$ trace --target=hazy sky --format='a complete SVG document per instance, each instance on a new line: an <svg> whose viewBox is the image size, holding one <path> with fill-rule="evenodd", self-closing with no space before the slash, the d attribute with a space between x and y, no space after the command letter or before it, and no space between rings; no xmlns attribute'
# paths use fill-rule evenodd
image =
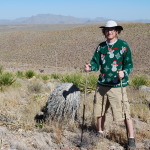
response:
<svg viewBox="0 0 150 150"><path fill-rule="evenodd" d="M116 20L120 19L125 20L146 19L150 19L150 0L0 0L0 19L15 19L21 17L27 17L34 16L38 14L52 14L70 16L78 17L83 18L90 18L103 17L111 19L116 19Z"/></svg>

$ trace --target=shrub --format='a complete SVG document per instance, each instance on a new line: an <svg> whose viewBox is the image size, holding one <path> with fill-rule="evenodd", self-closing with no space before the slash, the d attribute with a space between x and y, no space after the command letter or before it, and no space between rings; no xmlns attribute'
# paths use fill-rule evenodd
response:
<svg viewBox="0 0 150 150"><path fill-rule="evenodd" d="M92 75L92 74L87 76L87 77L80 73L76 73L72 74L67 74L63 76L60 80L62 82L68 82L72 83L78 87L81 91L85 91L86 77L87 79L87 88L88 92L89 92L95 89L97 81L97 77L96 75Z"/></svg>
<svg viewBox="0 0 150 150"><path fill-rule="evenodd" d="M0 86L5 86L10 85L16 81L14 80L16 80L14 75L12 73L6 72L4 72L0 74Z"/></svg>
<svg viewBox="0 0 150 150"><path fill-rule="evenodd" d="M50 77L48 75L44 74L40 75L40 76L44 81L49 80Z"/></svg>
<svg viewBox="0 0 150 150"><path fill-rule="evenodd" d="M24 77L24 73L21 71L17 71L17 73L16 74L18 78L23 78Z"/></svg>
<svg viewBox="0 0 150 150"><path fill-rule="evenodd" d="M51 78L56 79L60 79L62 76L61 75L56 73L52 73L51 76Z"/></svg>
<svg viewBox="0 0 150 150"><path fill-rule="evenodd" d="M34 71L33 70L29 70L25 72L25 77L29 79L36 75Z"/></svg>
<svg viewBox="0 0 150 150"><path fill-rule="evenodd" d="M88 81L88 91L95 90L97 83L98 79L97 75L94 75L92 74L87 77Z"/></svg>
<svg viewBox="0 0 150 150"><path fill-rule="evenodd" d="M83 89L85 79L84 78L82 74L80 73L75 73L73 74L65 74L60 80L61 82L65 82L72 83L78 87L78 88Z"/></svg>
<svg viewBox="0 0 150 150"><path fill-rule="evenodd" d="M141 76L135 76L131 81L131 85L136 88L138 88L143 85L148 85L149 84L148 77L143 75L139 75Z"/></svg>

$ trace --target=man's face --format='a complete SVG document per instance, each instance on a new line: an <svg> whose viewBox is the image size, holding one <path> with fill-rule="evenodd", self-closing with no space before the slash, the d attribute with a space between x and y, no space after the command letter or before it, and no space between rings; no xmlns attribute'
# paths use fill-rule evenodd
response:
<svg viewBox="0 0 150 150"><path fill-rule="evenodd" d="M105 35L106 39L111 40L112 40L116 38L117 38L118 32L119 31L114 30L116 29L112 27L110 28L106 28L104 34L105 32Z"/></svg>

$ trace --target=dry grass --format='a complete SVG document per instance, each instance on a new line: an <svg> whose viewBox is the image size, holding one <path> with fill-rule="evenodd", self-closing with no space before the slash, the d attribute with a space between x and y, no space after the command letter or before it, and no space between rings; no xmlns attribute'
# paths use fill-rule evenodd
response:
<svg viewBox="0 0 150 150"><path fill-rule="evenodd" d="M79 128L81 131L82 120L83 106L82 102L79 110L79 114L77 122L70 124L67 122L57 122L53 121L47 122L35 122L34 118L40 111L46 103L48 96L47 90L44 90L40 85L40 90L32 90L38 88L39 84L42 85L46 82L41 79L36 79L35 77L31 79L19 79L20 85L18 88L13 85L7 88L2 92L0 92L1 101L0 106L0 124L5 126L10 129L19 129L32 130L36 129L40 132L45 132L52 133L52 141L57 144L61 144L63 142L65 131L73 133L78 137L71 138L73 144L76 140L78 144L80 140L80 133ZM131 108L132 115L134 119L136 138L137 141L150 138L150 135L148 131L149 111L146 103L145 102L145 97L146 97L144 93L140 93L137 89L132 89L132 87L129 87L128 92L129 98L132 94L131 104ZM84 137L84 146L85 148L96 149L100 148L98 140L95 133L96 129L96 122L92 125L92 118L93 106L94 92L87 94L85 101L85 114ZM123 123L116 123L112 121L112 115L110 110L108 110L105 128L107 133L106 138L113 142L117 142L123 145L126 141L126 134L125 127ZM101 146L105 147L108 143L106 140ZM82 101L84 98L84 94L82 94ZM136 96L132 95L135 94Z"/></svg>
<svg viewBox="0 0 150 150"><path fill-rule="evenodd" d="M35 122L33 118L35 117L35 116L39 111L45 104L47 95L45 95L39 92L40 93L35 92L35 95L32 88L32 94L30 88L27 88L30 86L28 85L33 86L35 84L37 84L37 80L33 81L28 80L27 82L26 78L24 82L23 80L20 81L23 81L21 87L18 87L14 88L13 85L9 87L6 88L4 92L0 92L1 102L0 106L1 110L0 112L1 116L5 116L5 119L1 118L1 121L4 121L6 125L11 123L12 124L14 128L23 128L28 129L32 128L32 130L35 126ZM37 87L33 87L36 88L37 90Z"/></svg>

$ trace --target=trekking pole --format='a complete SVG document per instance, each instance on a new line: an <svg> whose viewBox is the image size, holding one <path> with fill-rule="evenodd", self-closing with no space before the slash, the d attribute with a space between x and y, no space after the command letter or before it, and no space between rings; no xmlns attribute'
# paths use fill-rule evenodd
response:
<svg viewBox="0 0 150 150"><path fill-rule="evenodd" d="M87 92L87 74L88 74L86 71L86 75L85 80L86 78L85 86L85 90L83 104L83 108L82 121L82 126L81 139L79 147L83 146L82 145L83 137L84 126L85 114L85 103Z"/></svg>
<svg viewBox="0 0 150 150"><path fill-rule="evenodd" d="M95 111L96 97L97 89L97 85L96 85L94 97L93 102L93 106L92 117L91 121L92 119L91 126L95 129L96 128L95 125Z"/></svg>
<svg viewBox="0 0 150 150"><path fill-rule="evenodd" d="M122 96L123 110L124 115L125 119L125 125L126 129L127 141L128 139L128 130L127 123L126 114L124 100L124 95L122 83L122 79L120 79L121 90Z"/></svg>

